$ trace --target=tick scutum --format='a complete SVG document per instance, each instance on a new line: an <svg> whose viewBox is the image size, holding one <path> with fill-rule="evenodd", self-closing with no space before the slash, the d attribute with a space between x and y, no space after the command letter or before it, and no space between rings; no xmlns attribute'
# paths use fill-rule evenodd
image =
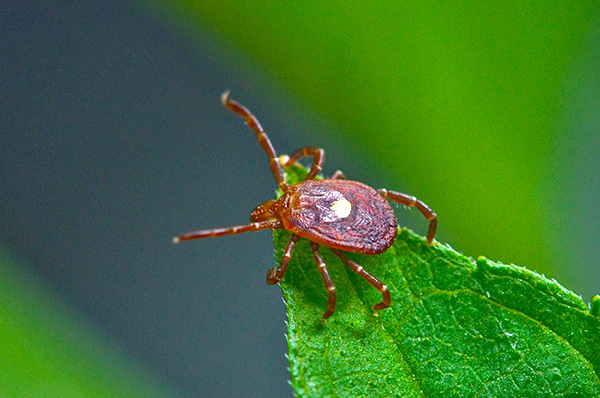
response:
<svg viewBox="0 0 600 398"><path fill-rule="evenodd" d="M346 251L368 254L379 254L391 246L397 235L397 223L393 210L386 200L377 191L366 185L357 181L324 179L303 181L292 186L281 200L285 201L281 215L285 228L300 236L329 247Z"/></svg>

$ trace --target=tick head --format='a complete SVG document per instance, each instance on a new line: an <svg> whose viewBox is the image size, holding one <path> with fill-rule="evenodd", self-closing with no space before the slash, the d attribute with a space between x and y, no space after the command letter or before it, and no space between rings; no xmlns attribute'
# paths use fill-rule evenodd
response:
<svg viewBox="0 0 600 398"><path fill-rule="evenodd" d="M278 205L278 201L274 200L268 200L268 201L260 205L251 213L250 220L253 222L258 222L270 220L280 219L277 210Z"/></svg>

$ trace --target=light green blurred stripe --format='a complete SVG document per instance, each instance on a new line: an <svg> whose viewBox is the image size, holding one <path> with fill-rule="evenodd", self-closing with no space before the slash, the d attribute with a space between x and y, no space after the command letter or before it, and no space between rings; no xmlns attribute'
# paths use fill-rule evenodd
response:
<svg viewBox="0 0 600 398"><path fill-rule="evenodd" d="M131 359L86 321L82 315L71 308L54 292L44 285L0 245L0 397L26 398L31 397L65 398L74 397L175 397L174 393L158 381L142 366Z"/></svg>

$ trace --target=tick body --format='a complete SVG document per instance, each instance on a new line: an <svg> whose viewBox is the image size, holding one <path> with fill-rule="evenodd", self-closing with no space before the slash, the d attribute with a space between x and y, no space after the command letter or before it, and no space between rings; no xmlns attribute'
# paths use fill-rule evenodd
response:
<svg viewBox="0 0 600 398"><path fill-rule="evenodd" d="M270 200L257 207L250 216L251 224L191 232L174 238L174 242L211 237L215 237L265 229L285 229L293 233L286 247L279 267L270 269L267 274L267 284L272 285L279 283L284 276L296 242L302 238L310 240L314 258L329 294L328 307L322 318L327 319L334 313L336 304L335 288L320 253L320 246L329 247L352 271L361 276L382 294L382 301L373 306L375 312L386 308L392 303L388 287L366 271L358 264L346 256L343 252L352 252L372 255L382 253L393 244L397 233L397 222L393 211L386 198L410 207L416 207L429 222L427 243L431 244L435 235L437 220L436 214L425 204L414 197L385 189L376 190L362 183L345 179L342 173L338 171L329 179L313 180L321 170L324 160L324 150L314 147L305 147L288 156L277 157L270 141L258 121L247 108L229 98L227 92L222 95L223 105L233 112L245 118L248 125L256 132L259 143L268 155L271 169L277 183L284 194L277 200ZM284 181L283 168L292 165L301 157L314 157L314 162L305 180L290 186Z"/></svg>
<svg viewBox="0 0 600 398"><path fill-rule="evenodd" d="M367 254L378 254L388 249L395 240L397 231L397 222L392 208L378 192L366 185L355 181L322 179L301 182L294 185L280 199L284 204L281 216L284 228L302 237L321 245L336 249Z"/></svg>

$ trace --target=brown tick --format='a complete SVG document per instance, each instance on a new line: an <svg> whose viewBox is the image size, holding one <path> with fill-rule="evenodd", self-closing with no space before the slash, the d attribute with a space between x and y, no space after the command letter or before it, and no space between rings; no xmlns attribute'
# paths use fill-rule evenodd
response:
<svg viewBox="0 0 600 398"><path fill-rule="evenodd" d="M322 318L327 319L334 313L336 304L335 288L319 250L320 245L328 247L355 273L361 276L382 294L382 301L372 306L375 312L390 306L391 298L388 287L366 271L358 264L346 256L343 251L372 255L382 253L392 245L397 235L397 222L393 211L386 198L410 207L416 207L430 223L427 235L427 243L431 244L435 234L437 223L436 214L424 203L412 196L384 189L376 190L360 182L346 180L339 170L328 179L314 179L321 170L324 162L324 149L309 146L301 149L288 156L277 157L273 146L255 116L244 106L228 98L229 92L225 92L221 98L224 106L236 114L245 118L246 122L257 134L258 141L268 155L272 172L283 194L278 200L269 200L255 209L250 216L251 224L191 232L174 238L173 242L211 237L216 237L266 229L285 229L293 233L286 247L279 267L270 269L267 274L267 284L274 285L280 282L286 271L295 244L302 238L309 239L314 258L329 294L328 307ZM302 157L314 157L314 162L305 180L291 186L285 182L282 168L293 164Z"/></svg>

